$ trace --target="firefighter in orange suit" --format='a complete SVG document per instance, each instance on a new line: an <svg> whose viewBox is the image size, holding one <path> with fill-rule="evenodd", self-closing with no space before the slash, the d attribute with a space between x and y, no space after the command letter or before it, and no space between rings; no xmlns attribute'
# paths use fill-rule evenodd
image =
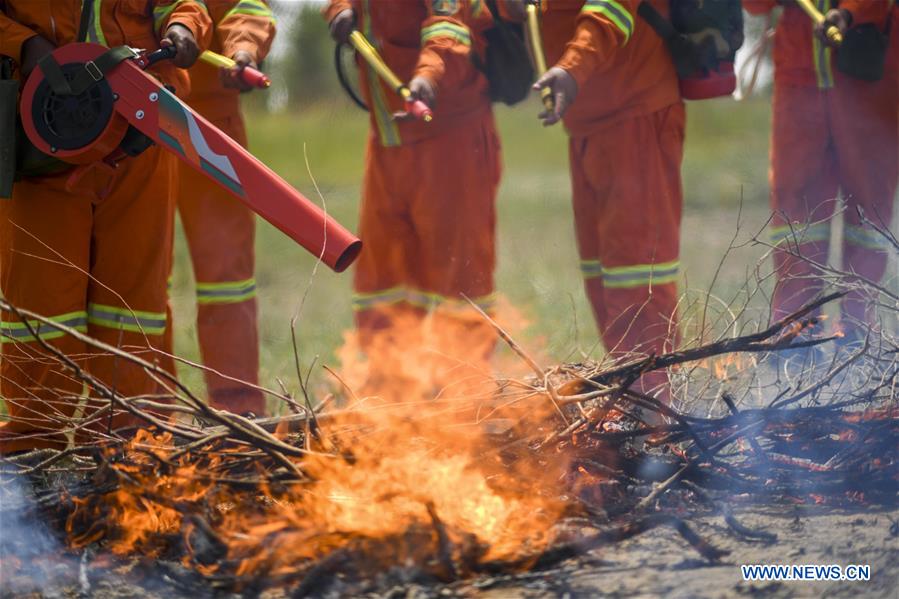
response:
<svg viewBox="0 0 899 599"><path fill-rule="evenodd" d="M816 35L811 19L793 3L785 4L775 31L774 61L775 65L770 175L770 199L773 212L772 239L778 281L773 299L773 318L784 316L810 301L824 286L820 271L811 262L827 265L832 217L838 209L838 190L845 200L843 239L843 269L877 283L885 273L887 253L883 238L862 220L858 207L869 220L889 228L897 179L897 106L898 46L893 33L883 79L874 82L855 79L836 69L836 50L829 47L820 31ZM817 7L844 32L850 26L871 22L884 31L893 0L816 0ZM872 319L863 288L843 298L841 325L847 342L859 339ZM779 4L773 0L744 0L745 9L754 14L766 14Z"/></svg>
<svg viewBox="0 0 899 599"><path fill-rule="evenodd" d="M179 169L178 207L191 255L196 282L198 336L204 364L210 369L205 374L209 400L214 407L240 413L264 414L265 404L262 392L241 382L257 385L259 354L258 343L256 287L254 276L255 217L249 209L226 194L207 177L183 164ZM275 18L267 4L260 0L205 0L215 27L210 50L234 59L239 65L256 67L267 55L275 36ZM189 104L212 123L246 148L247 142L244 122L240 113L239 92L245 88L236 75L200 61L190 71L192 89Z"/></svg>
<svg viewBox="0 0 899 599"><path fill-rule="evenodd" d="M364 96L371 113L371 127L365 165L359 233L364 245L355 273L353 305L361 346L371 353L374 346L414 345L415 329L430 312L429 324L440 331L441 353L464 353L463 360L486 358L492 348L492 333L484 335L484 320L468 305L466 297L485 310L491 310L494 294L495 236L495 199L501 171L500 149L492 112L486 77L473 65L472 53L482 49L481 25L491 22L483 3L466 0L331 0L324 11L336 40L344 40L354 26L368 38L401 80L408 82L413 94L434 108L432 122L404 120L402 100L361 62L361 78ZM390 361L378 350L379 363Z"/></svg>
<svg viewBox="0 0 899 599"><path fill-rule="evenodd" d="M172 231L176 157L152 147L138 157L124 161L114 173L98 167L85 174L71 189L67 189L68 174L28 179L16 183L11 200L0 200L0 289L10 303L83 332L110 345L152 359L152 347L161 347L165 328L166 286ZM183 69L191 65L207 42L211 25L203 2L191 0L154 0L150 2L55 0L4 0L0 5L0 53L14 59L24 80L42 57L57 47L77 41L83 8L91 12L84 39L111 47L122 45L151 49L174 44L178 50L174 63L160 64L154 73L183 94L190 84ZM0 390L9 415L0 425L0 453L66 445L68 420L82 401L83 383L47 356L35 335L71 358L106 385L127 397L156 393L156 384L138 367L92 348L49 327L19 321L13 313L0 313ZM126 416L110 419L108 413L94 411L107 404L90 402L83 413L84 426L102 432L133 424Z"/></svg>
<svg viewBox="0 0 899 599"><path fill-rule="evenodd" d="M682 193L680 173L684 139L685 114L674 66L661 38L636 12L639 2L628 0L555 0L542 3L542 29L548 64L555 64L538 81L534 88L550 87L555 97L555 110L540 115L546 126L563 119L568 136L576 235L587 293L606 349L614 356L629 354L657 354L670 349L676 340L677 322L676 308ZM651 2L665 16L668 2ZM648 391L659 381L645 381L642 388Z"/></svg>

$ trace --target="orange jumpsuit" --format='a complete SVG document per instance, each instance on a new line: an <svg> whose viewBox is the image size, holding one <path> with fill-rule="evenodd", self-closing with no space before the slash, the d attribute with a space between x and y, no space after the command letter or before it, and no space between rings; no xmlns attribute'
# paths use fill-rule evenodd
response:
<svg viewBox="0 0 899 599"><path fill-rule="evenodd" d="M488 311L493 303L495 255L495 201L501 170L500 150L485 76L473 65L471 53L483 45L481 30L491 21L483 3L458 0L331 0L324 13L328 21L348 7L355 10L357 27L372 42L400 79L407 82L418 75L428 78L438 88L432 123L392 121L391 113L404 108L401 99L364 64L360 64L363 92L372 116L365 167L359 233L364 245L355 273L353 306L363 348L371 344L381 331L387 334L400 321L415 321L431 310L435 319L447 323L447 337L460 333L460 339L484 322L468 306L464 295ZM487 348L465 347L466 353L489 352Z"/></svg>
<svg viewBox="0 0 899 599"><path fill-rule="evenodd" d="M16 182L12 199L0 201L0 289L9 302L81 331L109 344L152 359L151 347L160 347L165 325L166 289L174 207L175 157L153 147L136 158L124 161L114 173L98 168L89 172L72 191L66 189L67 174ZM26 326L9 312L0 313L0 390L10 418L0 425L0 453L40 447L58 447L68 442L60 419L72 416L83 397L83 383L50 359ZM89 38L110 47L121 45L152 49L168 26L179 22L191 30L203 48L211 26L203 3L190 0L155 0L149 3L135 0L97 1ZM5 0L0 17L0 53L19 61L22 44L37 33L58 46L76 41L81 9L79 0ZM156 393L156 383L139 368L113 356L99 353L75 339L46 327L35 331L40 338L71 357L94 376L126 397ZM187 74L169 65L161 65L156 74L183 93L188 83ZM101 415L94 420L97 429L116 428L130 424L129 418ZM92 412L105 404L85 406L85 422L90 422Z"/></svg>
<svg viewBox="0 0 899 599"><path fill-rule="evenodd" d="M632 352L659 353L675 342L679 240L682 200L680 172L684 139L685 114L672 61L660 37L636 12L637 0L555 0L543 3L542 28L548 62L568 71L578 83L578 94L563 120L568 133L576 234L586 289L605 347L613 356ZM667 2L652 2L661 13L667 14Z"/></svg>
<svg viewBox="0 0 899 599"><path fill-rule="evenodd" d="M887 253L883 238L862 222L857 209L862 209L866 218L889 227L897 179L897 102L898 46L894 30L883 80L876 82L857 81L836 69L835 54L814 36L811 19L795 5L785 6L774 37L775 74L770 169L770 199L773 216L771 233L778 280L773 299L773 318L784 316L810 301L825 286L818 270L808 260L827 265L832 217L839 208L837 197L840 190L845 201L843 240L843 268L877 283L885 272ZM822 13L838 5L853 13L853 24L872 22L884 26L892 0L817 0ZM849 330L869 322L866 296L861 289L842 299L843 328ZM772 0L743 0L747 11L758 14L772 10L777 3Z"/></svg>
<svg viewBox="0 0 899 599"><path fill-rule="evenodd" d="M259 416L266 411L262 392L236 381L257 385L259 360L256 289L254 274L255 215L247 208L235 200L204 175L185 165L179 167L178 207L191 255L196 282L198 337L204 365L225 377L206 370L205 376L210 404L237 413L253 412ZM205 0L215 28L210 50L231 57L239 51L248 51L257 63L266 58L275 34L274 16L266 3L259 0ZM244 122L240 112L239 91L223 87L219 78L219 69L200 61L190 71L192 89L189 104L215 125L246 148L247 142Z"/></svg>

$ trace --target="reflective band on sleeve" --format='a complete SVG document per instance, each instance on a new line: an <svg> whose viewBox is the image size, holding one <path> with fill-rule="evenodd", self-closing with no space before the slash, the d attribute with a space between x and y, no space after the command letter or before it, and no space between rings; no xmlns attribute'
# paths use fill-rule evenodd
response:
<svg viewBox="0 0 899 599"><path fill-rule="evenodd" d="M875 230L854 225L846 225L844 231L844 238L846 243L859 247L879 251L886 251L890 246L889 242L880 234Z"/></svg>
<svg viewBox="0 0 899 599"><path fill-rule="evenodd" d="M440 37L447 37L467 46L471 46L471 37L469 29L466 27L447 22L439 22L421 29L421 43L423 44L432 39Z"/></svg>
<svg viewBox="0 0 899 599"><path fill-rule="evenodd" d="M153 16L154 30L156 31L157 35L160 34L163 27L167 22L173 11L182 3L188 2L200 5L206 10L205 0L174 0L172 3L164 6L157 6L153 8ZM101 0L97 0L98 4Z"/></svg>
<svg viewBox="0 0 899 599"><path fill-rule="evenodd" d="M797 224L791 225L775 226L771 228L770 233L771 244L777 246L782 245L800 245L806 243L823 242L829 241L831 236L830 222L822 222L805 225Z"/></svg>
<svg viewBox="0 0 899 599"><path fill-rule="evenodd" d="M406 291L401 287L396 287L385 290L367 293L354 293L352 299L352 304L353 310L358 311L369 309L381 305L387 305L399 303L406 299Z"/></svg>
<svg viewBox="0 0 899 599"><path fill-rule="evenodd" d="M34 320L28 320L27 324L20 321L8 321L2 320L0 324L0 343L23 342L34 342L39 338L45 341L63 337L66 333L55 328L51 325ZM77 311L47 318L53 322L83 332L87 332L87 313L83 311ZM37 334L36 338L29 329L29 325Z"/></svg>
<svg viewBox="0 0 899 599"><path fill-rule="evenodd" d="M587 0L582 8L582 12L593 12L601 14L611 21L625 36L625 44L629 41L634 29L634 18L627 9L618 2L614 0Z"/></svg>
<svg viewBox="0 0 899 599"><path fill-rule="evenodd" d="M200 304L222 304L243 302L256 297L256 282L254 278L241 281L212 283L206 283L196 282L196 288L197 302Z"/></svg>
<svg viewBox="0 0 899 599"><path fill-rule="evenodd" d="M660 285L676 282L679 270L679 259L670 262L653 264L645 264L602 268L603 286L607 288L633 288L651 285Z"/></svg>
<svg viewBox="0 0 899 599"><path fill-rule="evenodd" d="M259 0L241 0L236 6L226 13L223 19L224 20L234 15L245 15L256 16L270 19L273 24L276 20L271 10L266 3Z"/></svg>
<svg viewBox="0 0 899 599"><path fill-rule="evenodd" d="M91 303L88 307L88 322L93 325L114 329L151 335L162 335L166 328L166 314L125 309L106 305Z"/></svg>
<svg viewBox="0 0 899 599"><path fill-rule="evenodd" d="M584 279L601 278L603 273L601 264L599 260L580 260L580 269Z"/></svg>

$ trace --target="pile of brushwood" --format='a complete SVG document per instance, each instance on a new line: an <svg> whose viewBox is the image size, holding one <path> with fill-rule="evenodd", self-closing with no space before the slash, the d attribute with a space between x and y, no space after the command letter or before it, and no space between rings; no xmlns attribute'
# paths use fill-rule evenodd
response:
<svg viewBox="0 0 899 599"><path fill-rule="evenodd" d="M150 428L142 443L106 439L102 444L63 452L43 451L2 460L1 494L7 492L10 475L31 482L27 502L0 501L0 511L16 510L16 519L42 520L72 555L107 553L123 560L144 554L186 590L203 588L252 593L276 587L295 596L318 595L339 579L346 589L370 590L383 573L402 568L407 580L446 582L464 578L537 570L661 527L671 527L703 558L713 562L723 557L713 538L704 538L688 523L691 514L719 514L736 535L773 542L777 537L770 531L746 528L734 516L735 506L753 504L896 505L899 494L899 415L893 390L899 366L891 357L898 348L880 348L873 358L870 340L837 356L803 385L785 386L765 404L749 406L722 390L719 413L699 416L680 411L633 387L648 372L666 369L675 377L678 370L716 357L738 354L776 357L779 351L829 343L833 339L813 337L816 309L837 296L828 296L759 332L617 365L571 364L543 370L509 338L501 334L534 370L534 377L497 384L497 403L516 395L551 404L554 410L541 424L493 426L475 450L491 463L493 485L511 485L521 463L557 463L564 455L566 475L533 490L558 506L546 542L524 545L516 555L491 556L489 542L475 530L458 530L446 522L434 503L425 501L426 518L391 536L351 534L332 526L312 539L301 522L285 518L268 527L257 518L246 543L222 532L223 523L235 514L264 515L316 474L305 471L305 459L330 454L352 466L358 458L329 429L330 413L284 395L292 410L284 417L253 420L210 409L152 363L140 364L171 386L177 409L152 400L123 398L97 381L86 381L117 408L143 417ZM825 399L826 391L863 367L872 373L863 384ZM138 525L120 514L123 490L152 522ZM287 566L276 557L292 540L317 549L299 553ZM174 408L194 418L175 421L152 413ZM177 476L188 476L195 486L180 489Z"/></svg>

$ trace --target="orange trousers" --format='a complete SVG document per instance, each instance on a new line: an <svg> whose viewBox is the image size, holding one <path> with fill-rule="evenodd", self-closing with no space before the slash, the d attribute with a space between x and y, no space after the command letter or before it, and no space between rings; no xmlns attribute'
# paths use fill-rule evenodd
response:
<svg viewBox="0 0 899 599"><path fill-rule="evenodd" d="M685 112L683 104L677 103L652 114L626 119L588 137L572 138L569 146L576 236L587 294L606 350L613 356L660 353L671 349L677 338L677 286L682 196L680 173L684 142Z"/></svg>
<svg viewBox="0 0 899 599"><path fill-rule="evenodd" d="M492 334L479 335L480 343L472 341L475 330L483 332L484 320L467 305L466 296L487 311L492 307L494 287L496 213L495 202L501 171L500 148L492 113L487 111L449 132L425 140L394 147L383 147L375 134L369 136L359 230L364 245L355 270L353 307L363 349L370 348L377 339L390 339L387 344L413 345L417 340L390 338L394 334L415 335L407 326L401 334L397 332L398 322L411 323L412 330L429 311L439 323L446 353L466 353L459 359L482 359L492 351Z"/></svg>
<svg viewBox="0 0 899 599"><path fill-rule="evenodd" d="M840 190L845 201L842 269L874 282L879 282L885 273L888 247L884 239L862 220L859 210L871 221L886 228L890 226L896 189L899 158L899 138L897 134L897 91L895 74L875 83L851 80L837 72L835 87L825 91L810 87L778 85L774 93L770 183L770 197L773 214L771 236L775 246L774 259L778 279L773 300L773 318L779 318L796 310L814 298L825 286L819 270L813 263L828 264L831 233L831 219L840 208L837 198ZM871 323L870 299L863 287L851 292L842 301L843 328L850 329Z"/></svg>
<svg viewBox="0 0 899 599"><path fill-rule="evenodd" d="M182 164L179 168L179 191L177 203L189 248L196 280L198 337L203 363L210 370L204 371L210 405L239 414L250 412L262 416L266 411L264 395L253 386L258 384L259 351L256 288L254 269L255 216L251 211L204 175ZM247 142L244 123L239 114L229 118L215 119L212 123L246 148Z"/></svg>
<svg viewBox="0 0 899 599"><path fill-rule="evenodd" d="M5 298L16 307L27 309L153 362L156 358L152 348L161 346L166 323L166 283L172 234L176 158L153 147L140 156L123 162L114 174L96 170L85 175L74 192L66 190L66 176L22 181L15 185L13 199L0 201L0 287ZM2 356L0 360L0 389L10 418L0 425L0 453L45 447L65 446L67 422L83 400L84 384L65 369L39 345L39 339L55 347L103 383L128 397L157 393L157 384L140 368L122 359L99 351L46 325L32 331L11 312L1 313ZM98 434L134 424L131 417L122 413L111 419L104 400L88 400L83 416L87 428Z"/></svg>

